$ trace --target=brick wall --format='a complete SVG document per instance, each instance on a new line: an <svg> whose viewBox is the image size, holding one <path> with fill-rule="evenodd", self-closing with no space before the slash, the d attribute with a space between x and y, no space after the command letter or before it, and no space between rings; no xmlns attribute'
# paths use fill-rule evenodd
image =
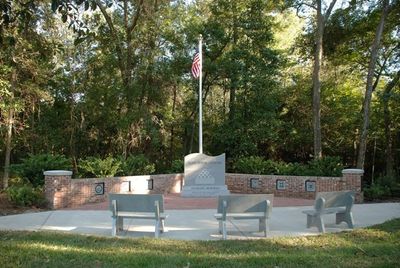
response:
<svg viewBox="0 0 400 268"><path fill-rule="evenodd" d="M76 207L84 204L101 202L106 201L110 192L126 192L146 194L151 193L167 194L168 193L180 193L182 188L184 178L183 174L172 174L120 177L93 179L71 179L72 172L68 171L45 171L45 194L51 208L55 209L69 207ZM295 176L260 175L238 174L226 174L226 184L231 193L273 193L275 196L284 197L314 199L317 192L349 190L356 190L356 202L362 202L363 198L361 190L361 181L363 170L343 170L343 177L317 177ZM104 189L104 195L99 192L96 193L96 189L99 190ZM306 182L309 187L307 192L306 186Z"/></svg>
<svg viewBox="0 0 400 268"><path fill-rule="evenodd" d="M141 176L133 176L106 178L82 179L71 179L71 175L45 175L45 195L50 207L56 209L70 207L76 207L84 204L102 202L108 200L108 193L113 192L129 192L138 194L157 193L161 194L174 193L180 193L183 178L182 174L151 175ZM101 190L102 187L105 190L103 195L95 189ZM153 186L153 189L149 189L149 184Z"/></svg>
<svg viewBox="0 0 400 268"><path fill-rule="evenodd" d="M316 193L321 192L352 190L356 192L356 202L363 202L363 197L361 191L361 180L363 172L355 170L344 171L342 177L320 177L298 176L268 175L233 174L226 173L226 183L231 193L265 193L274 194L274 196L283 197L296 198L315 199ZM306 187L306 183L315 186L308 189L316 191L307 191ZM285 187L277 188L279 183L283 184Z"/></svg>

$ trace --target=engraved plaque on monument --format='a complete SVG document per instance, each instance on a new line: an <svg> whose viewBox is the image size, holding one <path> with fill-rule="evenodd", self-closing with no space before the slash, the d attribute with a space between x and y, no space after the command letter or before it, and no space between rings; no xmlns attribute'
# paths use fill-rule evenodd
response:
<svg viewBox="0 0 400 268"><path fill-rule="evenodd" d="M181 196L186 197L209 197L230 194L225 183L225 154L213 157L198 153L186 155L184 160L185 178Z"/></svg>

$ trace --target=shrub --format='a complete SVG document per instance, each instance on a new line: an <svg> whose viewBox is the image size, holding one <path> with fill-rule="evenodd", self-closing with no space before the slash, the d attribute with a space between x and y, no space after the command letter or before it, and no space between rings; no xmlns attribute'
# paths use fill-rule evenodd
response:
<svg viewBox="0 0 400 268"><path fill-rule="evenodd" d="M372 185L364 189L364 195L367 200L375 200L384 199L391 196L391 192L389 187L375 183L372 184Z"/></svg>
<svg viewBox="0 0 400 268"><path fill-rule="evenodd" d="M332 157L328 156L320 159L314 159L308 162L307 174L303 174L305 175L316 176L327 176L338 177L342 175L343 166L342 161L340 157Z"/></svg>
<svg viewBox="0 0 400 268"><path fill-rule="evenodd" d="M88 157L84 160L80 160L78 166L81 176L88 177L94 176L98 178L103 177L111 177L115 176L120 169L121 165L121 161L112 157L113 156L108 156L107 158L103 159L96 157Z"/></svg>
<svg viewBox="0 0 400 268"><path fill-rule="evenodd" d="M385 199L394 197L396 198L400 197L400 184L398 184L396 179L395 177L387 176L381 176L376 179L370 186L365 188L364 190L365 198L369 200Z"/></svg>
<svg viewBox="0 0 400 268"><path fill-rule="evenodd" d="M168 171L171 173L183 173L184 171L184 161L180 159L176 160L173 160L172 162L171 169Z"/></svg>
<svg viewBox="0 0 400 268"><path fill-rule="evenodd" d="M397 184L396 178L395 177L387 176L381 176L376 179L376 184L383 186L385 186L391 189L394 188L396 188Z"/></svg>
<svg viewBox="0 0 400 268"><path fill-rule="evenodd" d="M44 207L46 203L46 200L43 191L40 186L35 188L30 185L24 184L26 185L18 186L11 186L6 189L6 193L8 197L11 202L18 206L29 206Z"/></svg>
<svg viewBox="0 0 400 268"><path fill-rule="evenodd" d="M10 169L11 173L25 179L31 183L35 187L44 185L44 177L43 172L47 170L53 170L64 169L71 170L71 161L63 155L39 154L37 155L29 154L27 158L22 159L22 163L10 165Z"/></svg>
<svg viewBox="0 0 400 268"><path fill-rule="evenodd" d="M155 164L150 163L150 161L142 154L138 155L130 155L124 160L121 159L121 175L144 175L153 174L155 171Z"/></svg>
<svg viewBox="0 0 400 268"><path fill-rule="evenodd" d="M234 162L233 167L234 172L242 173L255 174L265 174L265 160L261 157L255 156L252 156L248 157L243 157L238 159Z"/></svg>
<svg viewBox="0 0 400 268"><path fill-rule="evenodd" d="M340 157L325 157L321 159L313 160L309 161L308 164L293 163L277 162L270 160L265 160L261 157L253 156L248 157L243 157L236 160L233 164L233 172L246 173L250 174L281 175L311 176L341 176L341 172L343 168Z"/></svg>
<svg viewBox="0 0 400 268"><path fill-rule="evenodd" d="M277 162L276 164L275 162L276 172L275 174L280 175L286 175L301 176L305 175L307 168L307 166L303 164L297 163L293 163Z"/></svg>

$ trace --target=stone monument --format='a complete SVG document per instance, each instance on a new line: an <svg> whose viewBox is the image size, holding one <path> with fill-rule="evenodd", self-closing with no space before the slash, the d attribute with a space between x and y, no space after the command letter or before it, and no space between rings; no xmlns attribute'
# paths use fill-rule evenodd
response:
<svg viewBox="0 0 400 268"><path fill-rule="evenodd" d="M210 197L230 194L225 183L225 153L214 157L199 153L193 153L185 156L184 163L184 171L185 175L184 184L181 194L184 197Z"/></svg>

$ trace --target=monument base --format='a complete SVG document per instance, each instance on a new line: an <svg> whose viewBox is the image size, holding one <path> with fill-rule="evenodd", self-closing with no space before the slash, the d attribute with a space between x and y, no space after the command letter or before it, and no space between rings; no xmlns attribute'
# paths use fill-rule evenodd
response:
<svg viewBox="0 0 400 268"><path fill-rule="evenodd" d="M181 194L182 197L215 197L221 195L229 195L230 193L226 185L198 185L194 186L183 186L183 188Z"/></svg>

